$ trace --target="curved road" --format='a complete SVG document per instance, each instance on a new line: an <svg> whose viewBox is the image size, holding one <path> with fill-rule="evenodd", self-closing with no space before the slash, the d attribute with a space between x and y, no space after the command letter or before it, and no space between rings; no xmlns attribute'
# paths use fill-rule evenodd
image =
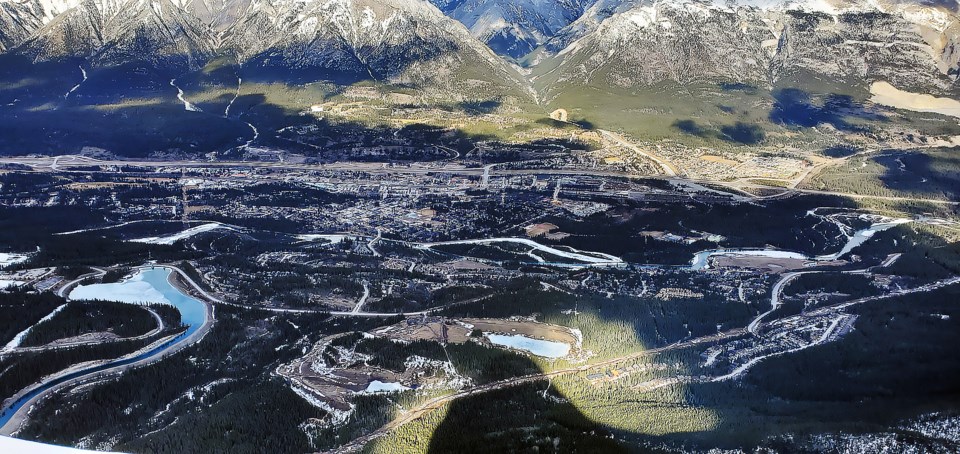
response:
<svg viewBox="0 0 960 454"><path fill-rule="evenodd" d="M771 300L771 308L767 311L758 315L746 328L747 332L755 335L763 319L777 310L782 304L781 297L783 289L794 279L802 275L816 273L820 271L806 271L804 272L793 272L784 274L778 282L776 282L772 289Z"/></svg>
<svg viewBox="0 0 960 454"><path fill-rule="evenodd" d="M415 408L411 409L373 432L356 439L329 452L358 452L368 443L408 423L413 422L431 411L439 408L457 399L531 382L582 372L648 356L698 345L737 337L748 334L747 328L737 328L725 332L693 339L665 346L586 365L503 380L463 390L451 395L438 397L426 402ZM960 284L960 277L953 277L910 289L899 290L888 294L862 298L819 308L807 314L814 316L868 302L914 293L928 292L949 286ZM801 314L784 317L784 320L805 316Z"/></svg>
<svg viewBox="0 0 960 454"><path fill-rule="evenodd" d="M643 150L639 147L623 138L621 135L607 130L597 130L607 139L617 143L620 145L633 151L637 154L651 160L658 165L666 176L671 178L679 176L679 172L673 164L668 161Z"/></svg>
<svg viewBox="0 0 960 454"><path fill-rule="evenodd" d="M218 304L250 310L256 310L279 313L300 314L328 314L334 316L369 317L374 318L382 318L400 316L411 316L428 315L454 305L466 304L479 301L488 298L489 296L478 297L452 303L444 306L428 309L424 311L414 312L365 312L359 311L361 304L354 308L356 311L332 311L317 309L301 309L264 307L250 306L242 304L229 302L216 297L205 291L183 271L174 265L156 265L171 269L178 273L185 282L189 283L191 287L210 303Z"/></svg>
<svg viewBox="0 0 960 454"><path fill-rule="evenodd" d="M110 160L99 160L83 156L66 155L54 157L8 157L0 158L0 163L27 165L38 171L54 171L84 173L89 171L68 170L64 167L98 165L131 166L158 168L186 167L201 168L263 168L277 170L323 171L363 172L374 174L431 174L436 173L479 176L490 175L492 169L480 168L471 168L460 165L426 166L418 165L386 167L379 163L349 162L341 162L326 164L309 164L262 162L228 161L205 162L197 161L145 161L116 159ZM664 171L664 175L637 175L626 172L583 169L512 169L496 171L502 175L575 175L599 177L639 178L664 178L719 185L741 193L743 188L771 189L782 191L772 196L752 196L757 200L773 199L793 194L809 194L828 195L858 199L922 202L945 205L960 205L960 201L908 197L880 196L808 189L775 187L756 184L741 184L737 182L684 178L669 175L677 171ZM669 165L661 161L656 161L662 168ZM68 158L69 164L59 161ZM643 156L652 157L643 151Z"/></svg>
<svg viewBox="0 0 960 454"><path fill-rule="evenodd" d="M762 320L782 306L782 293L784 288L797 277L807 274L815 274L833 272L837 272L841 274L849 274L853 275L869 273L871 269L888 267L898 260L902 254L893 254L888 257L880 264L876 266L863 269L842 271L833 271L823 270L792 272L784 274L775 284L772 289L771 300L771 309L759 315L746 328L749 333L756 335L757 330L761 325Z"/></svg>
<svg viewBox="0 0 960 454"><path fill-rule="evenodd" d="M139 306L154 317L156 323L156 327L146 333L140 335L127 337L121 337L109 339L90 339L64 343L60 344L50 344L28 347L17 347L13 349L1 352L0 355L30 352L37 352L62 349L94 344L100 345L110 343L126 342L146 339L157 335L165 329L165 325L159 314L153 309L147 306Z"/></svg>
<svg viewBox="0 0 960 454"><path fill-rule="evenodd" d="M29 411L40 401L58 391L82 384L101 380L108 376L120 374L126 371L155 363L192 345L201 340L209 331L214 321L213 307L208 301L198 300L206 306L205 318L199 328L189 336L183 337L179 334L162 339L139 351L121 358L86 366L69 368L46 378L41 382L22 390L5 402L12 402L9 406L18 408L0 429L0 435L11 435L19 429L27 419ZM207 295L178 268L162 265L154 265L153 267L168 268L187 280L200 294ZM152 266L143 266L134 269L148 269ZM7 411L8 406L6 404L3 412ZM69 285L80 281L73 281Z"/></svg>

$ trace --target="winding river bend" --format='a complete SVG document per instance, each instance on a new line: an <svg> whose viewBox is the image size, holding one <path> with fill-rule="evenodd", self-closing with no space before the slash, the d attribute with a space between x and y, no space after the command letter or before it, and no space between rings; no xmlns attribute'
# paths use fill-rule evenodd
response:
<svg viewBox="0 0 960 454"><path fill-rule="evenodd" d="M840 251L832 254L818 255L813 258L797 252L769 249L721 249L707 250L696 253L691 261L690 269L697 271L709 269L709 259L714 256L729 255L746 255L761 256L773 258L786 258L815 261L831 261L839 259L864 243L878 233L912 221L907 219L893 219L875 223L866 228L856 231L853 235L849 236Z"/></svg>
<svg viewBox="0 0 960 454"><path fill-rule="evenodd" d="M0 418L0 434L9 435L17 430L31 407L47 394L83 380L94 378L102 374L117 373L129 368L146 365L161 359L164 355L176 352L200 340L209 329L213 319L211 306L184 293L169 282L174 269L165 267L143 267L133 276L119 283L79 286L70 292L69 299L95 299L117 301L127 303L161 303L174 305L181 313L181 322L188 327L184 332L150 347L146 351L55 376L24 390L5 402Z"/></svg>

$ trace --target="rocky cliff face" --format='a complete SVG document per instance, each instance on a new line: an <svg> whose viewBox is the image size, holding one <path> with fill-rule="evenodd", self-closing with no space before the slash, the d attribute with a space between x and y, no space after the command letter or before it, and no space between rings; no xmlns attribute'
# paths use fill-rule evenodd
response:
<svg viewBox="0 0 960 454"><path fill-rule="evenodd" d="M441 11L464 24L470 31L472 35L489 46L498 54L514 58L522 57L548 41L557 33L580 17L593 0L431 0Z"/></svg>
<svg viewBox="0 0 960 454"><path fill-rule="evenodd" d="M24 53L39 61L81 56L95 65L115 65L134 60L166 67L196 69L214 57L228 55L247 67L317 71L320 76L346 81L369 79L412 86L435 87L465 96L479 83L490 90L526 91L529 83L544 93L585 84L614 87L637 87L669 82L684 84L720 81L736 81L772 87L796 78L813 77L840 83L885 80L902 87L941 93L954 92L960 65L960 25L957 0L936 3L892 0L711 1L707 0L521 0L381 0L8 0L0 2L0 51ZM507 60L530 54L529 80L524 80Z"/></svg>
<svg viewBox="0 0 960 454"><path fill-rule="evenodd" d="M35 32L61 14L77 5L77 0L15 0L0 1L0 51L5 52L21 44L31 37Z"/></svg>
<svg viewBox="0 0 960 454"><path fill-rule="evenodd" d="M945 7L896 4L887 5L856 3L832 6L826 5L784 4L771 7L759 7L747 4L720 5L696 1L669 0L631 4L619 2L611 9L599 3L580 19L558 34L547 47L556 51L545 65L553 70L544 76L544 85L585 83L628 87L654 84L665 81L685 83L722 80L745 82L773 86L785 79L810 76L842 82L881 79L903 86L947 92L954 87L957 73L957 16Z"/></svg>
<svg viewBox="0 0 960 454"><path fill-rule="evenodd" d="M462 25L446 17L437 9L422 0L321 0L303 1L281 0L67 0L63 3L51 3L45 0L29 0L25 3L4 2L0 19L4 32L0 39L4 49L29 55L36 60L53 60L68 57L82 57L95 65L116 65L129 61L147 61L157 66L197 69L212 58L223 55L234 56L240 64L271 68L310 69L328 72L345 80L370 78L399 84L445 86L478 81L510 90L522 85L516 72L481 43L475 40Z"/></svg>

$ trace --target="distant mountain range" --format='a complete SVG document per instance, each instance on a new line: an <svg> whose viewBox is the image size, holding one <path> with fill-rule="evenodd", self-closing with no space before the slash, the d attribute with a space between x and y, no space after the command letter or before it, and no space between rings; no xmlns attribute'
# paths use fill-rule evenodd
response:
<svg viewBox="0 0 960 454"><path fill-rule="evenodd" d="M231 56L244 65L315 73L316 78L351 81L369 78L401 84L446 85L451 79L466 78L474 71L485 75L499 85L518 85L517 72L471 36L462 25L446 17L428 3L416 0L320 0L316 1L188 0L28 0L23 2L3 2L0 14L0 48L27 55L39 61L80 56L94 65L117 65L133 61L147 61L156 66L196 69L218 56Z"/></svg>
<svg viewBox="0 0 960 454"><path fill-rule="evenodd" d="M316 72L317 77L348 81L369 79L405 85L458 87L457 93L467 96L478 81L491 85L492 91L531 86L544 93L566 83L624 87L650 85L666 81L685 83L720 80L768 85L801 72L834 79L866 80L880 77L897 85L943 92L953 90L958 73L960 26L957 1L827 0L789 1L607 0L115 0L7 0L0 3L0 50L43 60L81 57L96 65L116 65L135 60L195 70L217 56L230 55L245 65Z"/></svg>
<svg viewBox="0 0 960 454"><path fill-rule="evenodd" d="M955 121L929 116L922 120L877 112L868 101L872 84L882 82L909 92L956 98L960 93L960 4L955 0L713 0L0 0L0 153L71 153L90 147L135 155L247 150L250 143L281 149L294 145L275 136L294 125L315 128L302 113L323 102L366 104L348 114L357 127L370 128L385 111L389 122L418 122L427 114L414 110L427 105L472 115L495 112L501 116L477 136L527 122L529 128L556 108L569 109L571 119L650 140L681 138L698 146L715 139L750 145L763 141L764 131L790 136L796 128L818 128L824 143L843 141L846 131L866 138L955 134ZM540 136L512 128L508 140L535 140ZM444 128L462 128L464 123L431 114Z"/></svg>

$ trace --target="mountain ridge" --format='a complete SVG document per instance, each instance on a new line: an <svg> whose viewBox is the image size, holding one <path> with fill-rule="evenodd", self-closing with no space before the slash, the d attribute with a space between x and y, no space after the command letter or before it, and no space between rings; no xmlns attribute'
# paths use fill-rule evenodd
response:
<svg viewBox="0 0 960 454"><path fill-rule="evenodd" d="M903 83L947 90L960 72L960 21L950 2L935 4L887 1L754 1L722 2L691 0L579 0L504 2L497 0L391 0L383 2L360 0L265 1L233 0L6 0L0 4L0 51L24 53L37 61L81 56L95 63L119 64L132 59L147 59L156 65L172 65L195 69L216 56L233 55L242 64L321 69L397 84L449 85L444 83L462 69L476 66L474 73L529 94L531 85L544 94L563 81L589 82L594 74L611 73L605 83L617 86L648 85L667 80L682 84L695 80L725 80L773 83L796 62L795 58L821 43L833 48L840 42L849 48L815 59L809 54L801 65L823 67L850 59L848 52L887 52L886 60L863 58L855 65L903 67L905 58L921 65L924 73L900 77ZM943 79L922 84L932 63ZM513 59L523 58L527 78L520 74ZM870 27L884 31L871 35ZM634 65L635 70L614 69Z"/></svg>
<svg viewBox="0 0 960 454"><path fill-rule="evenodd" d="M72 3L54 3L38 0L28 0L24 4L6 2L3 6L3 28L11 30L2 42L5 49L27 55L36 61L81 57L96 65L115 65L134 60L147 60L157 66L172 66L195 70L215 57L229 55L236 57L240 64L278 65L295 69L311 68L349 75L358 80L366 77L397 84L445 85L459 76L462 83L470 80L459 71L469 69L490 76L485 82L518 88L522 85L515 70L470 36L464 27L424 2L405 0L370 1L366 0L323 0L300 2L282 0L217 2L213 0L178 2L166 0L77 0Z"/></svg>

